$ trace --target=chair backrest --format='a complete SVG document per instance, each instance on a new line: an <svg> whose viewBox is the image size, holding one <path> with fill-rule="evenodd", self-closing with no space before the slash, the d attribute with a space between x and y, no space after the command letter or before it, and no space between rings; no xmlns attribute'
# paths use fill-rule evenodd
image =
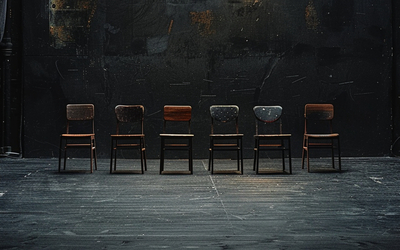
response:
<svg viewBox="0 0 400 250"><path fill-rule="evenodd" d="M140 105L117 105L115 108L115 112L117 123L117 128L116 133L119 134L120 128L120 123L140 123L141 127L141 132L143 135L144 110L144 106Z"/></svg>
<svg viewBox="0 0 400 250"><path fill-rule="evenodd" d="M166 125L167 121L170 122L188 122L188 131L190 134L190 125L191 121L192 107L187 105L165 105L164 108L164 120L163 133L165 133L166 129Z"/></svg>
<svg viewBox="0 0 400 250"><path fill-rule="evenodd" d="M211 107L210 105L211 125L211 134L215 133L214 132L214 121L225 123L235 122L236 128L236 133L239 133L238 128L238 123L239 107L236 105L212 105Z"/></svg>
<svg viewBox="0 0 400 250"><path fill-rule="evenodd" d="M66 107L67 128L67 133L69 133L70 121L91 121L92 125L92 133L94 133L94 105L92 104L68 104Z"/></svg>
<svg viewBox="0 0 400 250"><path fill-rule="evenodd" d="M332 104L306 104L305 107L305 111L304 115L305 119L312 120L332 120L334 116L334 108Z"/></svg>
<svg viewBox="0 0 400 250"><path fill-rule="evenodd" d="M258 124L259 122L266 123L273 123L279 120L280 124L279 125L279 132L282 133L282 126L280 118L282 114L282 107L280 106L255 106L253 109L254 114L256 118L256 133L258 136Z"/></svg>
<svg viewBox="0 0 400 250"><path fill-rule="evenodd" d="M305 107L304 115L305 119L305 132L306 134L308 129L307 126L307 121L322 122L328 122L329 124L329 129L331 134L332 132L332 120L334 117L334 106L331 104L306 104Z"/></svg>

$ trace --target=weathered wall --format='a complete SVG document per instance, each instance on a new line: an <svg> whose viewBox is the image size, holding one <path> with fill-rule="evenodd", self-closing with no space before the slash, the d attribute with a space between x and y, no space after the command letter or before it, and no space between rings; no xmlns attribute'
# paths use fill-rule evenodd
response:
<svg viewBox="0 0 400 250"><path fill-rule="evenodd" d="M241 0L237 1L191 0L140 0L136 1L86 0L23 0L24 29L24 157L45 157L58 156L59 134L63 132L66 103L94 103L96 108L96 126L99 157L107 157L109 153L109 134L115 131L113 108L119 104L144 104L146 113L145 122L149 158L156 158L159 154L159 135L162 127L162 107L166 104L188 104L193 106L193 131L195 135L195 156L202 159L208 157L209 106L215 104L237 104L240 108L240 129L245 135L245 157L252 157L254 122L252 111L253 105L281 105L284 109L284 130L292 133L294 156L300 157L303 125L303 108L306 103L334 103L336 113L334 129L341 134L343 156L376 156L389 154L391 142L392 35L391 16L391 0L324 0L320 1L300 0Z"/></svg>

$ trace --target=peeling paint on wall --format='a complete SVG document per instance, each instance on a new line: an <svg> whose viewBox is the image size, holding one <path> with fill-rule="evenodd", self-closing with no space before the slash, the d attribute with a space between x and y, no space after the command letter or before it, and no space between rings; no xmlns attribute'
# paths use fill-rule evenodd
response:
<svg viewBox="0 0 400 250"><path fill-rule="evenodd" d="M202 36L205 36L215 34L216 32L215 30L211 28L212 23L214 19L214 17L212 11L208 10L201 12L190 12L191 19L192 23L192 25L197 24L198 26L199 31Z"/></svg>

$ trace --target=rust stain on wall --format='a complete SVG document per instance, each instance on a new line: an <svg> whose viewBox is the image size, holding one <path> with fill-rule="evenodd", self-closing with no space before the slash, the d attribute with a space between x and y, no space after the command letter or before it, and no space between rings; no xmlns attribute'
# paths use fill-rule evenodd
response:
<svg viewBox="0 0 400 250"><path fill-rule="evenodd" d="M216 31L211 28L212 23L214 19L212 11L208 10L201 12L190 12L191 19L192 25L193 25L197 24L198 26L199 33L203 36L211 35L216 33Z"/></svg>
<svg viewBox="0 0 400 250"><path fill-rule="evenodd" d="M90 23L96 9L96 0L49 0L49 34L52 41L52 46L57 49L65 47L68 44L75 44L80 47L85 46L86 41L87 32L90 27Z"/></svg>
<svg viewBox="0 0 400 250"><path fill-rule="evenodd" d="M314 5L313 1L311 0L307 6L306 5L305 14L306 25L308 29L316 30L318 27L320 23L319 19L318 18L318 14Z"/></svg>

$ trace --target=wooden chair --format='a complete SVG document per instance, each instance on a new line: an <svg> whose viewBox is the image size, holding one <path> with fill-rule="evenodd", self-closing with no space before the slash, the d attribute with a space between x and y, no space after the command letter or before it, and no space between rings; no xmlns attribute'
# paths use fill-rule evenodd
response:
<svg viewBox="0 0 400 250"><path fill-rule="evenodd" d="M291 143L290 145L291 134L282 134L282 123L281 119L282 111L282 106L255 106L253 110L256 120L256 133L254 136L255 140L254 155L254 161L253 168L256 172L256 174L263 173L273 173L270 171L261 171L260 173L259 167L260 151L265 151L269 150L276 151L281 151L281 155L283 168L282 170L285 174L285 151L288 151L289 169L289 173L292 174L291 153ZM259 124L268 125L263 127L275 127L275 131L278 130L278 133L274 132L260 134L259 128ZM279 125L277 130L276 127L271 125Z"/></svg>
<svg viewBox="0 0 400 250"><path fill-rule="evenodd" d="M163 132L160 136L161 140L160 167L160 174L193 174L193 168L192 143L194 135L190 131L192 107L191 106L175 105L164 105ZM173 150L188 151L189 157L189 171L164 171L164 160L166 150ZM184 122L188 124L188 128L187 133L166 133L167 123L175 122L175 124Z"/></svg>
<svg viewBox="0 0 400 250"><path fill-rule="evenodd" d="M115 108L116 122L117 120L116 130L116 134L111 135L111 151L110 170L110 174L116 171L117 149L138 149L140 154L141 166L140 171L123 171L121 172L133 173L137 173L144 174L144 169L147 170L145 145L144 124L144 107L141 105L117 105ZM138 133L121 133L121 127L129 126L129 130L132 130L135 124L139 124L137 129ZM114 170L113 167L113 156L114 158Z"/></svg>
<svg viewBox="0 0 400 250"><path fill-rule="evenodd" d="M209 168L208 168L211 172L211 174L218 173L234 173L243 174L243 157L242 142L243 134L239 134L238 121L239 107L235 105L213 105L210 107L211 123L210 145L209 152ZM237 170L214 171L214 151L237 151ZM214 133L215 125L219 127L224 124L233 124L235 133ZM227 127L223 125L224 129Z"/></svg>
<svg viewBox="0 0 400 250"><path fill-rule="evenodd" d="M64 171L66 168L66 156L67 148L74 147L74 148L85 147L90 149L90 172L93 173L93 160L94 158L95 168L97 171L97 166L96 145L95 141L94 118L94 104L68 104L66 107L66 120L67 118L66 132L65 134L61 134L60 138L59 157L59 172L61 172L61 163L62 147L64 150ZM86 122L87 123L89 122L91 126L87 129L92 131L88 133L71 133L71 123L82 125ZM84 126L78 127L82 129L85 127Z"/></svg>
<svg viewBox="0 0 400 250"><path fill-rule="evenodd" d="M305 119L302 156L302 169L304 168L304 164L305 154L307 155L307 169L310 173L309 160L309 150L312 148L326 148L331 149L332 159L332 167L335 168L334 161L334 150L337 149L339 166L339 171L341 171L341 161L340 150L339 133L333 133L332 125L332 121L334 117L334 108L332 104L305 104L305 111L304 115ZM318 126L318 133L311 133L309 132L311 124L312 122L315 130L315 126ZM327 123L327 127L321 127L322 123ZM336 140L336 145L334 143Z"/></svg>

